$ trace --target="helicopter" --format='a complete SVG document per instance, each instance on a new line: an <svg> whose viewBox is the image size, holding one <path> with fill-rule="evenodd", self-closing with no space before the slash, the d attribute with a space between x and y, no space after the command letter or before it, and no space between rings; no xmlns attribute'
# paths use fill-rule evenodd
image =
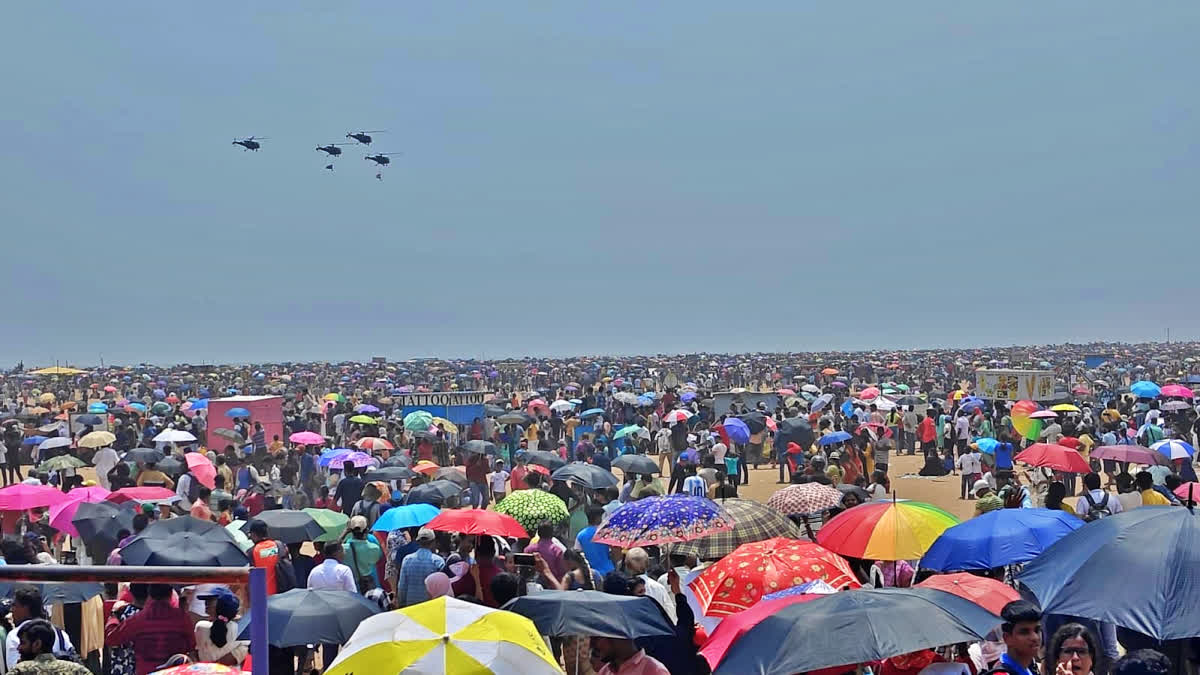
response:
<svg viewBox="0 0 1200 675"><path fill-rule="evenodd" d="M328 154L329 156L334 157L340 156L343 152L340 146L349 145L350 144L338 143L331 143L324 146L317 146L316 151L322 151Z"/></svg>
<svg viewBox="0 0 1200 675"><path fill-rule="evenodd" d="M349 133L345 137L351 138L364 145L370 145L373 139L369 134L385 133L385 130L379 130L375 131L364 131Z"/></svg>
<svg viewBox="0 0 1200 675"><path fill-rule="evenodd" d="M252 136L247 138L238 140L234 140L232 144L243 146L244 150L249 150L258 151L261 145L258 141L267 140L266 138Z"/></svg>
<svg viewBox="0 0 1200 675"><path fill-rule="evenodd" d="M398 154L401 153L377 153L379 154L365 156L364 159L372 161L381 166L385 166L391 162L389 155Z"/></svg>

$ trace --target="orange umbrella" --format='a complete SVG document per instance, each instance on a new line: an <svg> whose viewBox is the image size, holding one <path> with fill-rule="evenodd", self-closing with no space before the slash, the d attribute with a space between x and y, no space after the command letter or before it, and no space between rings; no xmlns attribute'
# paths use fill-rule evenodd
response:
<svg viewBox="0 0 1200 675"><path fill-rule="evenodd" d="M974 603L998 616L1005 605L1009 602L1020 599L1018 592L1010 586L996 580L967 573L955 573L953 574L934 575L916 585L950 593Z"/></svg>
<svg viewBox="0 0 1200 675"><path fill-rule="evenodd" d="M821 371L822 375L830 376L839 375L839 370L829 367L828 367Z"/></svg>

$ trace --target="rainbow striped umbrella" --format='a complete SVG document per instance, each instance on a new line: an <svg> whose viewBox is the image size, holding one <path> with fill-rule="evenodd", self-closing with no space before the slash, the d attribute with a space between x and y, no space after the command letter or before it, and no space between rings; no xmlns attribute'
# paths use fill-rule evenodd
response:
<svg viewBox="0 0 1200 675"><path fill-rule="evenodd" d="M928 503L894 500L886 502L874 502L850 508L825 523L817 534L817 544L844 556L875 560L918 560L944 531L960 522L955 516Z"/></svg>

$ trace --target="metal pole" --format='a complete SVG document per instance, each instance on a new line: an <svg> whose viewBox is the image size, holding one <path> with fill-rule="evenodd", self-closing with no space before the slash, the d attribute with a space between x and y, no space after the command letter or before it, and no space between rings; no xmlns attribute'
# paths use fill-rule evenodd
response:
<svg viewBox="0 0 1200 675"><path fill-rule="evenodd" d="M252 671L253 675L268 675L269 663L267 620L268 601L267 596L266 569L254 567L249 570L249 583L251 614L251 641Z"/></svg>

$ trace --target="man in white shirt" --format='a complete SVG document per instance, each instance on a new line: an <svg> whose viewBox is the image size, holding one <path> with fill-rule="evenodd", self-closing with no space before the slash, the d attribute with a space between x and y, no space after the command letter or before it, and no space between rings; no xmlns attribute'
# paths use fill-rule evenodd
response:
<svg viewBox="0 0 1200 675"><path fill-rule="evenodd" d="M97 481L100 485L106 489L111 489L108 473L119 463L120 459L115 450L110 447L105 447L98 450L93 457Z"/></svg>
<svg viewBox="0 0 1200 675"><path fill-rule="evenodd" d="M1086 516L1092 509L1089 499L1099 509L1107 510L1109 514L1114 515L1123 512L1124 508L1120 500L1115 496L1101 489L1099 474L1089 473L1084 476L1083 482L1087 492L1078 498L1075 507L1075 513L1086 520Z"/></svg>
<svg viewBox="0 0 1200 675"><path fill-rule="evenodd" d="M321 564L313 568L309 575L307 582L307 587L316 590L345 590L357 593L357 588L351 569L341 562L343 555L343 547L339 542L331 541L324 544L323 550L324 558Z"/></svg>
<svg viewBox="0 0 1200 675"><path fill-rule="evenodd" d="M974 493L968 495L968 491L975 481L981 479L982 469L982 456L976 446L971 445L966 452L960 455L956 461L956 467L960 472L961 492L960 499L975 499Z"/></svg>
<svg viewBox="0 0 1200 675"><path fill-rule="evenodd" d="M724 459L727 453L728 449L726 445L718 440L718 442L713 445L712 452L714 463L719 467L723 469L724 467Z"/></svg>
<svg viewBox="0 0 1200 675"><path fill-rule="evenodd" d="M36 619L49 619L46 613L42 595L36 588L26 587L15 590L11 611L12 621L17 627L8 633L5 643L6 666L9 670L21 660L19 649L21 628L29 621ZM55 626L55 636L53 648L54 655L60 657L74 652L74 647L67 633Z"/></svg>
<svg viewBox="0 0 1200 675"><path fill-rule="evenodd" d="M643 579L645 583L645 594L657 601L667 614L672 625L677 621L675 598L666 587L646 574L649 560L647 551L640 547L636 547L628 550L625 555L624 561L626 572L631 576L637 576Z"/></svg>

